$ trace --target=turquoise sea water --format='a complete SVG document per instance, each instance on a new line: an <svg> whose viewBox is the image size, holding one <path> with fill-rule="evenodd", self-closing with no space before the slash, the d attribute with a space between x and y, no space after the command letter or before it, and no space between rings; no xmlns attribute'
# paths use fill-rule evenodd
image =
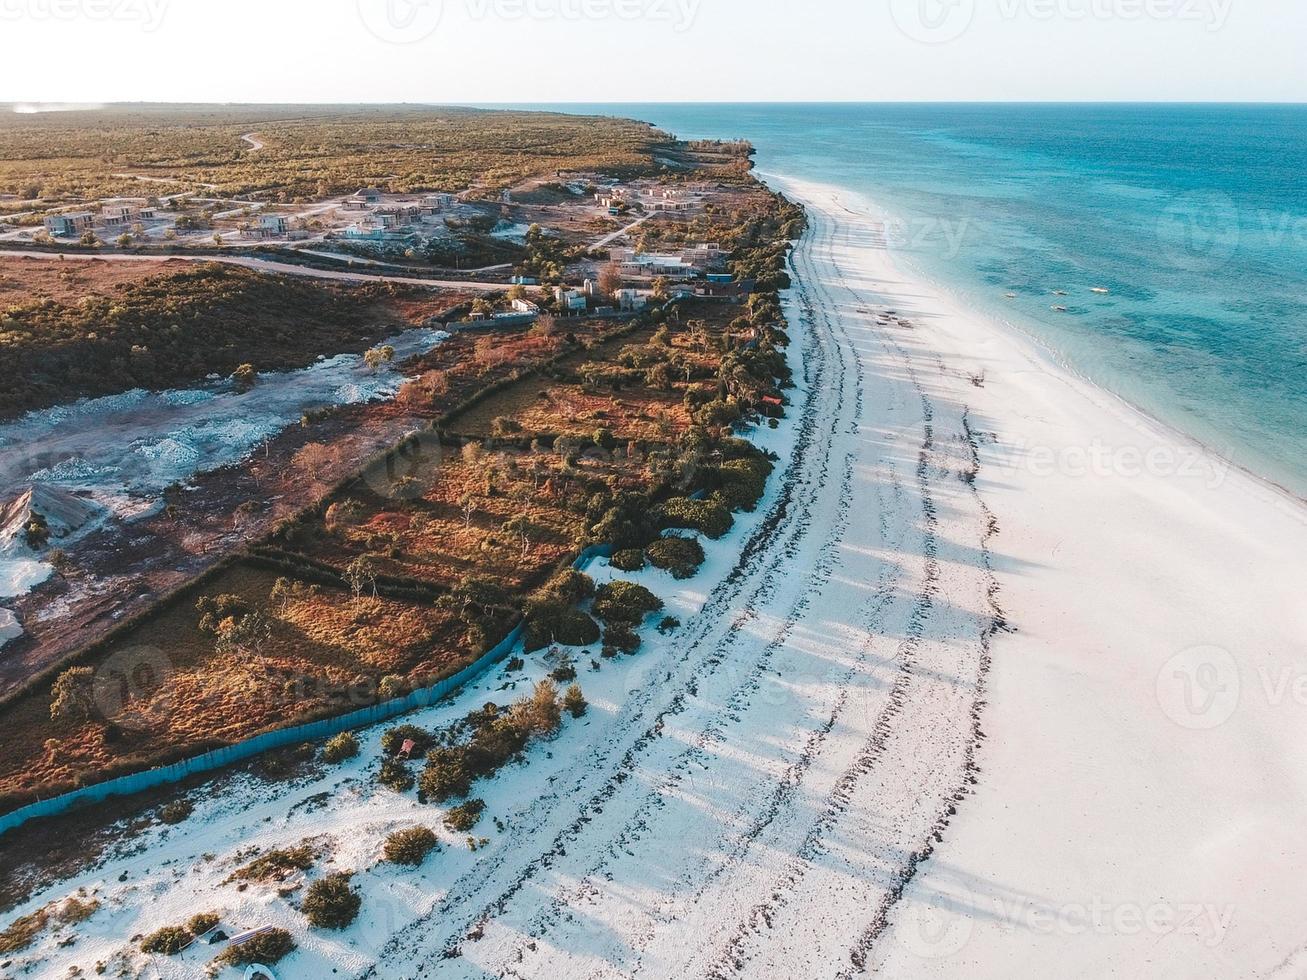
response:
<svg viewBox="0 0 1307 980"><path fill-rule="evenodd" d="M865 194L895 217L900 259L978 308L1034 334L1073 368L1249 469L1307 497L1307 106L1055 105L571 105L552 108L637 117L686 138L745 137L756 143L760 170L830 183Z"/></svg>

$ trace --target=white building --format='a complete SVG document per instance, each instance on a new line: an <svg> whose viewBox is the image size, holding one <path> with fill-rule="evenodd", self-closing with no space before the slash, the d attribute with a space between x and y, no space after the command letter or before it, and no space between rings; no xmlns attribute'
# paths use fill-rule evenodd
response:
<svg viewBox="0 0 1307 980"><path fill-rule="evenodd" d="M121 227L132 223L135 219L137 212L135 208L130 205L115 204L103 206L100 218L102 224L106 227Z"/></svg>
<svg viewBox="0 0 1307 980"><path fill-rule="evenodd" d="M44 216L43 224L48 233L56 237L78 237L93 227L94 221L94 215L89 212L76 212Z"/></svg>
<svg viewBox="0 0 1307 980"><path fill-rule="evenodd" d="M588 307L586 295L582 291L568 289L561 287L555 287L555 297L560 309L565 313L585 313Z"/></svg>
<svg viewBox="0 0 1307 980"><path fill-rule="evenodd" d="M279 237L287 235L290 230L290 223L287 216L275 214L262 214L259 219L259 232L265 237Z"/></svg>

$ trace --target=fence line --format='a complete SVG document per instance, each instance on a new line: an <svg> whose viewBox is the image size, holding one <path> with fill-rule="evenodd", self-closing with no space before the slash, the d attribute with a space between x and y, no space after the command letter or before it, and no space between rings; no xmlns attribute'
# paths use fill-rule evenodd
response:
<svg viewBox="0 0 1307 980"><path fill-rule="evenodd" d="M520 624L498 644L457 673L431 686L411 693L403 698L367 707L341 716L269 732L162 767L119 777L36 802L0 816L0 836L32 820L65 813L77 804L99 802L113 796L125 796L183 780L189 776L222 768L271 750L289 745L322 740L344 732L368 727L393 718L432 706L483 675L507 657L521 639L526 624ZM584 571L596 558L611 556L612 546L598 545L583 550L573 566Z"/></svg>

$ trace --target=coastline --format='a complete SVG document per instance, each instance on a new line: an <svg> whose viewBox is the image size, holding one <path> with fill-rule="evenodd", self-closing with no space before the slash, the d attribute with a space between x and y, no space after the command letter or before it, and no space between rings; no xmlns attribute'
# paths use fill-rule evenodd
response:
<svg viewBox="0 0 1307 980"><path fill-rule="evenodd" d="M1211 458L1219 468L1236 470L1271 492L1285 496L1293 506L1307 508L1307 496L1271 476L1230 458L1209 442L1158 416L1128 396L1099 382L1053 343L1017 321L980 309L960 291L908 263L890 247L887 251L890 263L898 275L905 276L931 291L952 315L982 321L988 326L1009 336L1049 369L1065 376L1100 400L1113 403L1113 409L1133 415L1139 423L1155 428L1159 438L1181 443L1194 452ZM843 205L877 223L897 219L877 201L862 193L834 185L776 172L758 171L759 178L780 190L801 186L836 195Z"/></svg>
<svg viewBox="0 0 1307 980"><path fill-rule="evenodd" d="M1248 881L1235 854L1254 845L1293 866L1307 851L1284 831L1289 815L1307 803L1302 732L1307 706L1284 693L1307 674L1307 621L1299 598L1307 588L1307 505L1289 490L1235 465L1071 369L1024 331L969 310L896 264L872 205L845 189L769 174L766 182L804 204L830 235L829 255L816 257L819 278L848 291L853 303L835 302L832 315L865 322L903 352L938 404L950 402L981 429L975 485L1000 529L994 541L995 572L1009 631L996 637L986 689L978 783L890 913L887 932L901 940L875 942L869 964L894 976L1050 974L1073 955L1088 975L1263 974L1292 957L1307 939L1277 911L1307 898L1307 889L1286 872ZM872 415L872 428L899 423Z"/></svg>

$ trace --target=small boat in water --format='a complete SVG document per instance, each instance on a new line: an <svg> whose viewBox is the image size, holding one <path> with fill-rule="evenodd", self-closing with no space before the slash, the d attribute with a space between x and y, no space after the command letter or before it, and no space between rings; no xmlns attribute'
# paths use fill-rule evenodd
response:
<svg viewBox="0 0 1307 980"><path fill-rule="evenodd" d="M1059 305L1055 305L1050 308L1055 312L1062 313L1068 312L1068 307Z"/></svg>
<svg viewBox="0 0 1307 980"><path fill-rule="evenodd" d="M1012 299L1018 298L1016 292L1009 292L1005 294L1005 298Z"/></svg>
<svg viewBox="0 0 1307 980"><path fill-rule="evenodd" d="M1096 294L1105 295L1110 294L1110 289L1103 287L1093 287L1090 291Z"/></svg>
<svg viewBox="0 0 1307 980"><path fill-rule="evenodd" d="M1067 291L1059 289L1054 291L1053 295L1060 296L1064 296L1068 295Z"/></svg>

